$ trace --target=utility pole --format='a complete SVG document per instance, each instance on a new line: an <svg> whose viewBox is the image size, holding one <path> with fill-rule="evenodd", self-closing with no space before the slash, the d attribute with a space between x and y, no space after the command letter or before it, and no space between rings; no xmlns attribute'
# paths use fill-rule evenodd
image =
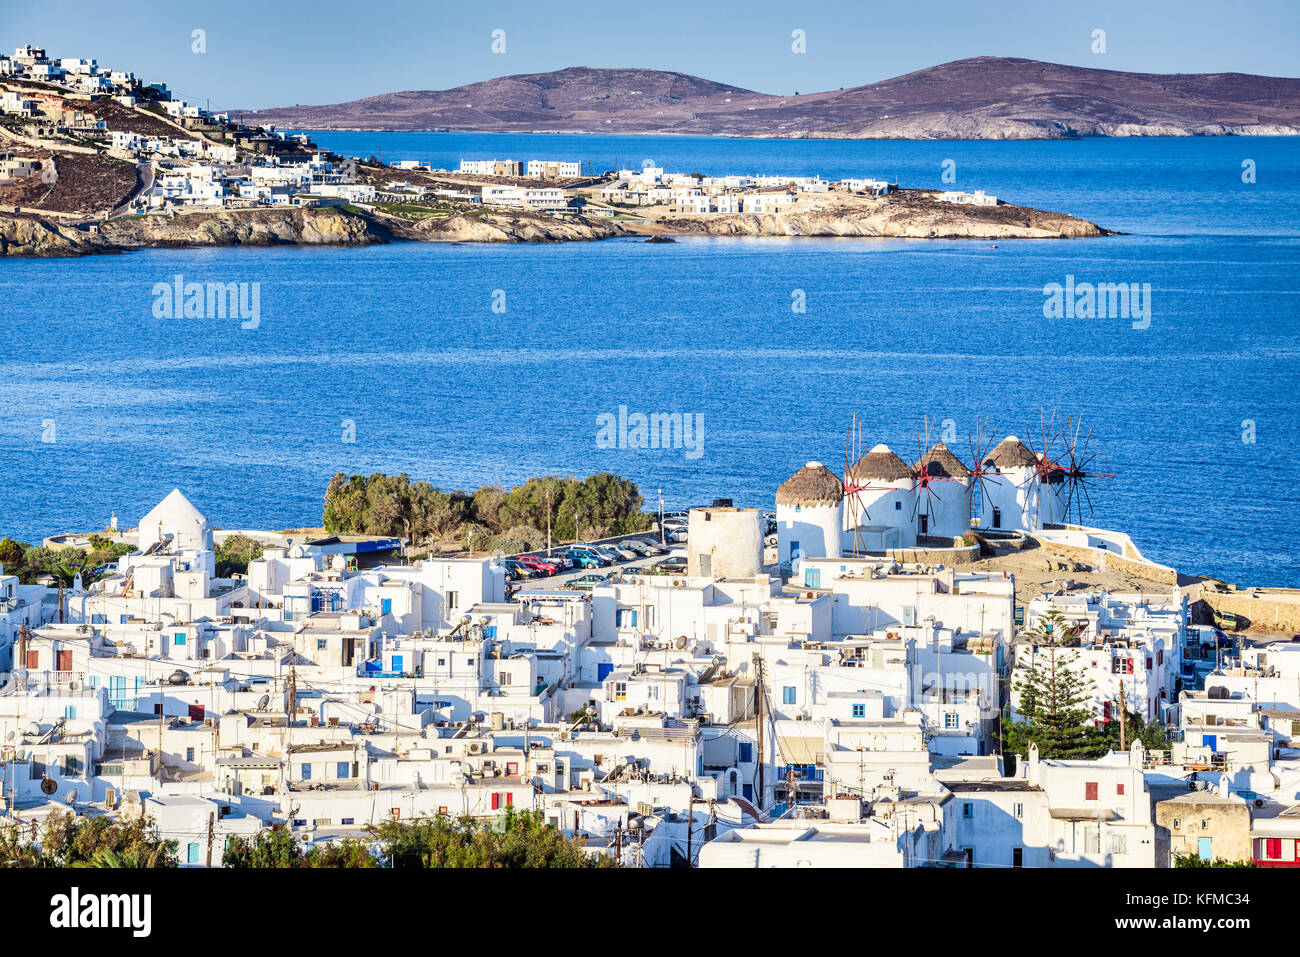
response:
<svg viewBox="0 0 1300 957"><path fill-rule="evenodd" d="M688 809L688 828L686 846L686 853L687 867L691 867L692 855L693 810L695 800L693 792L689 798Z"/></svg>
<svg viewBox="0 0 1300 957"><path fill-rule="evenodd" d="M551 518L551 489L549 485L546 491L547 511L547 556L550 557L552 549Z"/></svg>
<svg viewBox="0 0 1300 957"><path fill-rule="evenodd" d="M206 867L211 868L212 864L212 857L214 838L214 826L215 812L210 812L207 831L207 844Z"/></svg>
<svg viewBox="0 0 1300 957"><path fill-rule="evenodd" d="M1121 678L1120 687L1120 713L1121 751L1127 750L1126 735L1126 699L1124 682Z"/></svg>
<svg viewBox="0 0 1300 957"><path fill-rule="evenodd" d="M757 770L757 810L762 811L764 794L765 796L764 783L763 726L763 662L761 655L755 656L756 680L756 700L757 752L758 763Z"/></svg>
<svg viewBox="0 0 1300 957"><path fill-rule="evenodd" d="M666 543L663 525L663 503L662 488L658 488L658 522L661 539L661 545Z"/></svg>

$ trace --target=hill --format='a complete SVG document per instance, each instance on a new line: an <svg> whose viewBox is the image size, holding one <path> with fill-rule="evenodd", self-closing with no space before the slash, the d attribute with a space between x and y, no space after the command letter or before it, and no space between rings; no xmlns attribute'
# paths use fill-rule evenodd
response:
<svg viewBox="0 0 1300 957"><path fill-rule="evenodd" d="M238 120L302 129L447 130L516 132L665 133L779 137L1032 139L1089 136L1276 135L1300 133L1300 80L1235 74L1141 74L1061 65L1017 58L979 57L951 62L873 84L799 96L774 96L678 73L641 69L600 69L574 67L548 73L502 77L443 91L406 91L332 105L283 107L257 111L231 111Z"/></svg>

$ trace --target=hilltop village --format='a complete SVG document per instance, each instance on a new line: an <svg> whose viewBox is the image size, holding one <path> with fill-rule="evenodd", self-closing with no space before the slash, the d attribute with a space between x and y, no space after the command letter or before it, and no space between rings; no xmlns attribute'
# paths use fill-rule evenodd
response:
<svg viewBox="0 0 1300 957"><path fill-rule="evenodd" d="M103 530L122 552L91 584L31 582L0 572L0 734L3 819L32 829L53 812L147 822L177 845L182 866L221 866L227 840L278 826L306 846L370 837L370 825L444 815L492 820L512 809L531 809L589 853L625 866L1152 867L1187 859L1296 867L1300 835L1300 753L1291 740L1300 718L1300 644L1194 622L1212 596L1184 588L1176 571L1147 560L1124 534L1069 521L1084 474L1073 452L1054 456L1012 435L964 460L939 441L908 462L884 445L873 446L840 474L810 461L775 490L772 510L714 505L654 514L652 531L509 556L468 553L406 561L401 539L241 530L264 546L243 573L219 577L214 551L227 536L178 489L126 530ZM1042 754L1030 727L1043 705L1024 690L1072 673L1071 707L1089 754ZM78 544L76 535L46 540L51 549Z"/></svg>
<svg viewBox="0 0 1300 957"><path fill-rule="evenodd" d="M345 157L318 149L306 134L238 122L172 94L164 83L147 83L128 72L101 66L95 59L54 57L30 44L0 57L0 255L72 255L156 246L298 243L367 244L403 239L430 241L560 241L685 234L955 238L1053 238L1106 235L1105 229L1072 217L1008 204L982 191L907 189L872 175L829 181L816 176L674 173L647 161L640 169L591 171L575 158L463 159L455 170L434 169L413 160L386 165L378 158Z"/></svg>

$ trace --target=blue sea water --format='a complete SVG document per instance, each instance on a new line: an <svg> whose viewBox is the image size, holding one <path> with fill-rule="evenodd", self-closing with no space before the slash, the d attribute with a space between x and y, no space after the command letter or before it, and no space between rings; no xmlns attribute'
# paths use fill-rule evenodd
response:
<svg viewBox="0 0 1300 957"><path fill-rule="evenodd" d="M884 175L908 185L939 186L944 159L955 160L958 188L983 188L1013 202L1077 214L1128 234L1092 240L1011 242L696 238L660 245L631 240L555 245L394 244L380 247L160 250L74 260L0 260L0 533L32 540L62 530L102 527L112 510L128 525L177 485L219 526L287 527L319 523L323 488L334 471L405 471L448 488L515 482L540 473L621 472L676 507L720 496L770 507L777 484L811 458L842 468L846 422L857 413L868 445L882 440L912 459L922 416L953 422L960 454L978 415L1000 433L1037 434L1040 407L1082 417L1098 456L1091 522L1128 531L1152 559L1246 584L1300 585L1300 503L1297 499L1300 345L1300 143L1285 139L1100 140L1063 143L771 141L714 138L320 133L321 145L347 153L454 165L462 157L577 157L599 168L650 158L679 170ZM181 274L187 281L260 283L260 326L243 330L238 319L155 319L153 286ZM1043 318L1044 285L1075 281L1150 283L1151 326L1136 330L1128 318ZM597 416L627 411L696 413L703 421L703 452L598 448ZM1242 182L1243 160L1253 160L1258 181ZM794 291L802 289L806 312L791 311Z"/></svg>

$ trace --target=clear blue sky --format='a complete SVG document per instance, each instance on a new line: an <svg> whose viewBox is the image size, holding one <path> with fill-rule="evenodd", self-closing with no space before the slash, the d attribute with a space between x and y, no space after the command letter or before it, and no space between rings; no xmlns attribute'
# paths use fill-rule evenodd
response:
<svg viewBox="0 0 1300 957"><path fill-rule="evenodd" d="M169 83L172 90L220 108L337 102L398 90L443 89L496 76L547 71L568 66L639 67L675 70L767 93L809 92L864 84L955 59L978 55L1020 56L1069 64L1146 72L1240 72L1288 76L1300 75L1300 0L1097 0L1082 5L1061 0L835 0L831 2L655 0L639 3L442 2L438 0L392 0L371 4L340 0L224 0L220 4L170 0L0 0L0 44L10 49L27 41L44 46L54 55L95 57L103 64ZM191 31L206 30L207 53L191 53ZM1091 53L1092 30L1106 30L1106 54ZM807 53L791 53L791 31L805 30ZM491 53L491 32L506 31L506 53Z"/></svg>

